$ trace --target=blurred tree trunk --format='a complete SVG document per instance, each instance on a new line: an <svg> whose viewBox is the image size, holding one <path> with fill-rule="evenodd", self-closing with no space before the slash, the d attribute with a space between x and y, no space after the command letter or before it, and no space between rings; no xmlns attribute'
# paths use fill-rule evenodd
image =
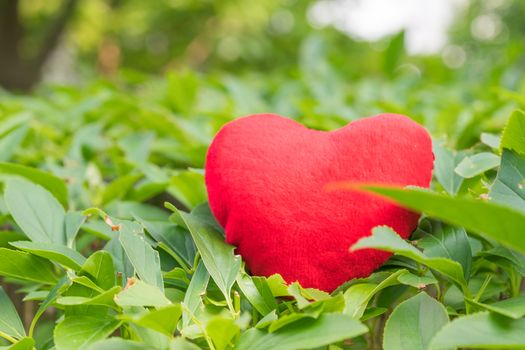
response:
<svg viewBox="0 0 525 350"><path fill-rule="evenodd" d="M0 86L13 90L27 90L34 86L40 79L44 64L57 45L62 34L74 12L78 0L65 0L57 15L51 19L43 40L34 56L30 57L24 57L20 50L24 37L24 26L21 19L19 9L19 0L0 0Z"/></svg>

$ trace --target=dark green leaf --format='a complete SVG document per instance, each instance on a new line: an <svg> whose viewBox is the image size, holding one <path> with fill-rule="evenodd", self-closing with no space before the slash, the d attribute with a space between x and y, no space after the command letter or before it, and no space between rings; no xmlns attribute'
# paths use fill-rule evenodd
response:
<svg viewBox="0 0 525 350"><path fill-rule="evenodd" d="M500 145L500 149L506 149L511 150L516 152L522 156L525 156L525 113L520 110L515 110L511 115L505 127Z"/></svg>
<svg viewBox="0 0 525 350"><path fill-rule="evenodd" d="M366 248L373 248L388 251L398 255L404 256L429 267L439 272L448 277L459 285L465 287L466 285L462 266L457 262L446 258L438 257L428 257L416 248L405 241L389 227L382 226L372 229L372 236L361 238L357 243L352 246L352 250L356 250Z"/></svg>
<svg viewBox="0 0 525 350"><path fill-rule="evenodd" d="M135 272L134 268L126 254L118 238L112 238L107 244L104 248L107 252L109 252L112 258L116 272L122 274L122 282L126 282L127 279L134 277Z"/></svg>
<svg viewBox="0 0 525 350"><path fill-rule="evenodd" d="M130 279L125 289L115 296L115 302L121 306L150 306L159 308L170 305L172 304L165 296L163 292L158 287L146 283L140 280Z"/></svg>
<svg viewBox="0 0 525 350"><path fill-rule="evenodd" d="M480 303L473 300L469 301L485 310L491 311L514 319L519 319L525 316L525 295L522 295L515 297L499 301L489 304Z"/></svg>
<svg viewBox="0 0 525 350"><path fill-rule="evenodd" d="M459 317L441 329L431 341L429 350L446 350L458 348L484 349L521 348L525 348L525 319L514 320L498 315L487 312L480 312L480 313Z"/></svg>
<svg viewBox="0 0 525 350"><path fill-rule="evenodd" d="M398 277L401 276L408 271L403 269L388 275L389 276L379 283L358 283L349 287L344 293L345 305L344 313L347 314L356 319L360 319L363 315L368 304L375 294L388 287L398 284Z"/></svg>
<svg viewBox="0 0 525 350"><path fill-rule="evenodd" d="M384 330L383 339L383 350L426 350L432 338L442 327L448 323L448 316L445 307L433 298L429 297L426 293L422 292L411 298L402 302L394 309L387 322Z"/></svg>
<svg viewBox="0 0 525 350"><path fill-rule="evenodd" d="M9 163L0 163L0 174L13 175L19 176L41 186L54 195L57 200L66 208L68 201L68 193L67 188L63 180L51 174L41 170L17 164Z"/></svg>
<svg viewBox="0 0 525 350"><path fill-rule="evenodd" d="M197 314L197 310L203 305L201 296L205 293L209 280L210 276L203 262L200 261L192 277L191 281L185 294L183 303L189 311L191 313L184 312L182 325L185 327L190 324L191 317Z"/></svg>
<svg viewBox="0 0 525 350"><path fill-rule="evenodd" d="M174 333L176 329L177 325L182 313L181 306L178 304L171 305L165 306L139 316L139 317L133 319L133 322L140 326L152 329L171 337Z"/></svg>
<svg viewBox="0 0 525 350"><path fill-rule="evenodd" d="M34 242L47 243L66 244L66 239L64 231L65 225L65 212L63 208L55 198L47 191L42 187L24 180L12 179L7 182L4 198L10 213L15 221L29 238Z"/></svg>
<svg viewBox="0 0 525 350"><path fill-rule="evenodd" d="M470 273L472 261L472 257L470 245L466 232L463 228L457 228L440 224L436 224L431 234L427 234L418 242L418 246L424 249L424 254L429 257L444 257L458 262L462 265L465 279L468 280Z"/></svg>
<svg viewBox="0 0 525 350"><path fill-rule="evenodd" d="M73 243L81 227L85 223L86 217L80 212L67 212L65 215L65 230L66 242L68 247L74 247Z"/></svg>
<svg viewBox="0 0 525 350"><path fill-rule="evenodd" d="M0 275L30 281L46 284L51 284L53 285L58 281L54 273L53 265L43 258L37 257L28 253L4 248L0 248Z"/></svg>
<svg viewBox="0 0 525 350"><path fill-rule="evenodd" d="M435 156L434 171L435 176L438 181L449 194L456 194L461 186L463 179L459 174L456 174L454 170L465 156L464 154L449 150L439 143L433 141L433 152Z"/></svg>
<svg viewBox="0 0 525 350"><path fill-rule="evenodd" d="M307 318L294 323L288 327L286 327L273 333L269 333L256 329L252 329L242 334L236 348L238 350L281 350L314 349L329 344L358 336L367 332L367 328L359 322L348 316L337 314L325 314L316 319Z"/></svg>
<svg viewBox="0 0 525 350"><path fill-rule="evenodd" d="M60 244L50 243L43 243L24 241L19 241L17 242L10 242L11 245L19 249L55 262L65 267L70 268L76 271L80 270L82 264L86 261L85 257L76 251Z"/></svg>
<svg viewBox="0 0 525 350"><path fill-rule="evenodd" d="M0 285L0 333L6 334L14 338L19 339L24 337L26 333L25 332L24 327L16 309L2 287Z"/></svg>
<svg viewBox="0 0 525 350"><path fill-rule="evenodd" d="M197 314L197 310L203 305L201 296L206 290L209 280L210 276L203 262L200 261L188 287L183 302L187 309L189 310L190 314L186 312L183 313L183 328L190 324L191 317Z"/></svg>
<svg viewBox="0 0 525 350"><path fill-rule="evenodd" d="M489 194L490 200L496 203L510 207L521 212L525 212L525 159L512 151L504 150L502 155L501 164L499 171Z"/></svg>
<svg viewBox="0 0 525 350"><path fill-rule="evenodd" d="M471 156L467 156L459 163L455 169L455 172L459 175L465 178L471 178L479 175L487 171L496 167L500 164L500 158L496 155L492 153L488 152L483 152Z"/></svg>
<svg viewBox="0 0 525 350"><path fill-rule="evenodd" d="M88 275L98 286L104 290L107 290L115 286L116 282L116 274L114 269L112 257L108 252L104 251L98 251L94 253L85 261L79 274L79 276Z"/></svg>
<svg viewBox="0 0 525 350"><path fill-rule="evenodd" d="M234 256L233 252L234 248L226 243L223 236L212 226L206 222L191 214L181 212L180 214L189 229L194 241L208 272L224 295L227 301L231 304L230 290L240 270L241 262L239 256Z"/></svg>
<svg viewBox="0 0 525 350"><path fill-rule="evenodd" d="M160 265L160 260L158 252L153 249L144 239L143 235L138 235L128 231L120 232L119 239L126 253L138 276L145 282L158 287L162 292L164 288Z"/></svg>
<svg viewBox="0 0 525 350"><path fill-rule="evenodd" d="M57 350L76 350L85 349L90 345L100 340L104 339L114 332L120 326L120 321L114 319L109 317L104 318L85 316L74 316L66 318L57 325L54 331L54 335L55 345Z"/></svg>
<svg viewBox="0 0 525 350"><path fill-rule="evenodd" d="M264 316L276 308L277 304L267 284L266 279L262 278L252 277L246 274L239 274L236 280L240 289L244 295L259 313ZM257 279L257 286L255 282Z"/></svg>
<svg viewBox="0 0 525 350"><path fill-rule="evenodd" d="M188 266L192 266L195 256L195 248L191 236L188 232L174 224L169 222L157 221L146 221L137 216L136 218L156 241L160 243L163 243L176 254L181 257Z"/></svg>
<svg viewBox="0 0 525 350"><path fill-rule="evenodd" d="M497 204L484 202L480 200L469 199L465 198L454 198L424 190L416 189L406 189L371 187L367 188L372 191L390 198L398 202L411 209L424 212L429 215L447 222L451 224L464 227L470 231L485 235L511 248L525 252L525 240L522 239L522 232L525 225L525 215L506 207Z"/></svg>

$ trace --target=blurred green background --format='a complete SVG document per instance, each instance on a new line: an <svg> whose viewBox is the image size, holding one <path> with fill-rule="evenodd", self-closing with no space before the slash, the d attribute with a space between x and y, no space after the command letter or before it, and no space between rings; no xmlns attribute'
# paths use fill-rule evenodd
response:
<svg viewBox="0 0 525 350"><path fill-rule="evenodd" d="M96 76L112 77L127 72L157 74L188 69L205 74L228 73L237 76L249 73L261 73L290 78L300 78L301 70L321 70L324 58L334 65L340 78L347 82L366 76L382 77L402 74L404 70L417 71L421 77L439 83L460 76L474 82L483 79L515 89L520 80L524 27L522 20L525 7L522 1L500 0L450 0L421 2L404 0L385 1L341 0L275 0L253 1L231 0L165 0L159 1L113 0L1 0L0 5L0 84L9 89L28 90L42 79L81 83ZM403 38L394 34L396 30L409 29L407 45L403 45ZM433 32L446 30L446 43ZM404 46L409 46L410 55L405 55Z"/></svg>
<svg viewBox="0 0 525 350"><path fill-rule="evenodd" d="M216 131L227 121L246 114L273 112L293 118L313 128L334 129L354 119L384 112L404 113L426 126L440 144L459 150L480 146L481 132L498 133L513 109L524 107L525 31L525 2L506 0L449 1L327 0L202 1L187 0L141 1L137 0L0 0L0 86L0 161L10 161L42 168L69 181L71 201L76 208L104 204L103 192L106 184L120 177L139 174L143 191L127 197L139 202L167 192L188 208L206 199L201 176L206 150Z"/></svg>

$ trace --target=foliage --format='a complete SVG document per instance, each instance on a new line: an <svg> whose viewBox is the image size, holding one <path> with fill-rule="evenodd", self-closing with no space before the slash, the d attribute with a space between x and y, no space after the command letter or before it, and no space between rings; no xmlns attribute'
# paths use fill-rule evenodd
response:
<svg viewBox="0 0 525 350"><path fill-rule="evenodd" d="M32 96L6 94L0 95L0 179L2 184L0 248L0 274L6 287L16 286L30 312L17 313L9 294L0 290L0 334L6 349L233 349L300 349L329 347L333 349L391 349L514 348L525 347L524 329L525 299L521 286L525 270L525 247L521 238L524 219L525 141L522 137L523 113L513 111L524 108L524 82L513 79L514 68L495 63L487 76L474 76L471 66L455 72L438 66L433 59L381 65L381 74L366 74L377 69L377 62L364 62L362 73L334 53L332 38L316 34L305 39L300 48L299 65L286 74L213 74L206 76L190 71L171 72L163 79L125 71L111 82L98 80L79 86L44 86ZM207 206L202 170L207 146L221 125L236 116L267 111L288 115L310 127L325 130L336 128L360 117L386 111L406 114L423 124L434 134L435 176L430 192L414 189L369 188L424 214L411 241L404 241L389 228L380 226L351 249L372 247L392 252L394 256L378 271L367 278L350 281L331 295L293 283L287 286L279 276L263 277L251 276L241 260L223 240L222 228L216 223ZM403 53L387 49L384 60ZM498 80L498 87L486 88Z"/></svg>

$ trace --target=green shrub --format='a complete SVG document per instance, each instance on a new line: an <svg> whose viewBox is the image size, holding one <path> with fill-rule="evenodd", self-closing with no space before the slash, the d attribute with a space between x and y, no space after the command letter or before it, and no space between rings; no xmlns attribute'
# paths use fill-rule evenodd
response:
<svg viewBox="0 0 525 350"><path fill-rule="evenodd" d="M525 104L522 97L503 89L491 90L463 84L459 75L446 85L433 85L408 70L387 81L372 77L345 82L333 64L319 65L319 56L314 67L305 59L296 79L256 75L241 77L224 76L206 78L191 72L168 75L164 80L130 75L112 83L97 81L81 87L44 87L32 96L2 95L0 113L0 177L4 189L1 203L0 272L5 288L18 293L0 291L0 337L5 340L5 349L231 349L299 349L328 347L332 349L402 349L511 348L525 347L525 300L521 286L525 270L523 231L525 227L525 114L514 111L501 138L501 130L511 111ZM220 126L235 116L267 111L291 116L312 128L333 129L357 118L385 111L407 114L428 127L434 136L435 169L432 190L368 188L425 214L410 242L403 241L388 228L378 226L370 237L361 240L353 249L371 247L393 252L393 257L369 278L351 281L330 295L295 284L286 286L278 274L268 278L249 276L207 208L202 167L207 146ZM319 43L312 38L309 56Z"/></svg>

